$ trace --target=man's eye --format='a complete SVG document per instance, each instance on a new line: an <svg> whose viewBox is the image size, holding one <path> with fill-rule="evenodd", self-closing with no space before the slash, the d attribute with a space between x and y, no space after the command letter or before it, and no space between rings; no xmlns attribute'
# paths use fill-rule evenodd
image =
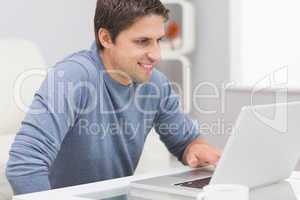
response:
<svg viewBox="0 0 300 200"><path fill-rule="evenodd" d="M165 40L165 38L161 38L156 41L159 43Z"/></svg>
<svg viewBox="0 0 300 200"><path fill-rule="evenodd" d="M142 39L140 40L136 40L136 43L139 45L147 45L149 42L150 41L146 39Z"/></svg>

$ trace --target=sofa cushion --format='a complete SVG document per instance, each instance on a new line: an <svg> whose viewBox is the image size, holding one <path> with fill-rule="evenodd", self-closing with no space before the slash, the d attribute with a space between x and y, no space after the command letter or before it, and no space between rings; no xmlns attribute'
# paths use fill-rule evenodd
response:
<svg viewBox="0 0 300 200"><path fill-rule="evenodd" d="M9 153L10 147L14 140L15 136L16 135L0 135L0 200L10 200L12 197L12 190L6 178L5 173L6 164L9 156Z"/></svg>

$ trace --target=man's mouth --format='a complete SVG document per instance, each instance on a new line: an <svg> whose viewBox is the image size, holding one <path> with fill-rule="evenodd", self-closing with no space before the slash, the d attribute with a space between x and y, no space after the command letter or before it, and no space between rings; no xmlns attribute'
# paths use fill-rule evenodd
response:
<svg viewBox="0 0 300 200"><path fill-rule="evenodd" d="M148 64L138 63L138 65L142 68L149 74L151 73L153 69L153 65L152 64Z"/></svg>

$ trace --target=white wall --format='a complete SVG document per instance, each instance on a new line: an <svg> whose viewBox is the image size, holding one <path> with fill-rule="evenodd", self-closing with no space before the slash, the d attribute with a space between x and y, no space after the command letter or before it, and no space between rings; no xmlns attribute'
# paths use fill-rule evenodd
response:
<svg viewBox="0 0 300 200"><path fill-rule="evenodd" d="M196 23L197 36L196 51L191 56L193 62L192 71L193 77L192 81L193 85L192 95L199 84L206 82L218 89L219 95L220 97L216 99L209 99L201 98L196 100L196 104L205 110L216 110L216 114L206 114L196 109L195 104L191 115L201 123L210 123L214 121L218 118L223 118L223 115L221 111L221 88L223 83L227 83L229 79L230 61L230 29L229 22L230 24L229 11L229 0L225 0L221 1L217 0L196 0L198 1L190 1L195 4L197 18ZM224 141L217 136L207 135L207 137L211 143L216 144L224 143ZM197 94L213 94L211 87L202 86Z"/></svg>
<svg viewBox="0 0 300 200"><path fill-rule="evenodd" d="M88 48L93 40L94 36L93 29L93 18L96 0L90 0L86 1L82 0L53 0L49 1L29 0L0 0L0 38L7 37L17 37L32 41L38 45L48 65L51 66L64 57L71 53L79 50Z"/></svg>
<svg viewBox="0 0 300 200"><path fill-rule="evenodd" d="M202 81L211 81L217 83L222 82L228 79L229 73L229 0L225 0L221 1L217 0L194 0L196 1L189 0L195 5L196 13L196 28L197 34L196 50L192 57L194 66L193 67L193 81L194 85Z"/></svg>

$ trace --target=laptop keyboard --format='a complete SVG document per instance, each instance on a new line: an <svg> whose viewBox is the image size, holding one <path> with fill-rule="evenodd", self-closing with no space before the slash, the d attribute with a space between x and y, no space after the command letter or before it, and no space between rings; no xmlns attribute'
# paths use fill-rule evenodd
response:
<svg viewBox="0 0 300 200"><path fill-rule="evenodd" d="M211 177L207 177L209 178L204 178L203 180L203 178L191 181L189 181L181 183L175 184L175 186L187 187L192 188L198 188L200 189L209 184L209 183L211 179Z"/></svg>

